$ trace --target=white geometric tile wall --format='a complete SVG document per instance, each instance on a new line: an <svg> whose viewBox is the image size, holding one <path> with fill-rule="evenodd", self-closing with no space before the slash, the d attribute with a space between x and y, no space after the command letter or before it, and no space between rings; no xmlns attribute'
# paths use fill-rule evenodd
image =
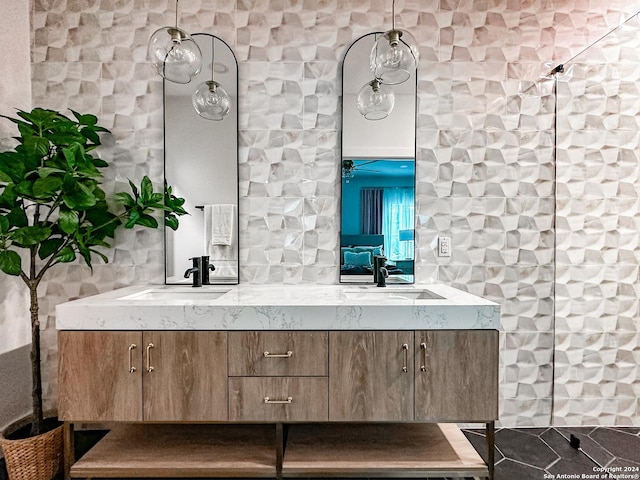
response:
<svg viewBox="0 0 640 480"><path fill-rule="evenodd" d="M418 77L416 270L418 282L444 282L494 300L503 306L500 364L502 425L547 425L551 423L640 423L638 404L630 398L638 389L637 356L637 310L638 249L634 230L640 217L637 206L638 97L633 79L640 75L637 45L625 47L608 38L608 48L568 68L563 101L559 97L558 166L554 156L553 81L544 75L640 9L640 1L587 2L576 0L487 1L455 0L397 0L397 24L412 31L419 43L421 58ZM180 24L186 31L214 33L232 46L239 63L239 173L242 283L336 283L338 270L339 190L341 60L347 46L361 35L391 26L390 0L184 0L180 2ZM147 39L156 28L173 22L175 3L171 0L134 1L32 0L33 105L93 112L113 134L100 154L116 165L106 176L106 190L113 191L128 178L148 174L156 183L162 180L162 83L145 63ZM93 275L79 264L62 267L49 277L41 294L46 358L55 359L54 304L133 283L162 282L162 234L154 231L120 232L108 265L96 265ZM438 234L453 237L453 257L439 259L434 253ZM46 395L51 404L56 396L55 363L49 362L46 372ZM623 399L593 395L599 373ZM586 353L600 365L599 372L570 363ZM584 310L584 301L600 296L607 299L600 307ZM611 348L625 367L612 374ZM553 395L553 352L556 356L556 399ZM632 38L632 25L627 25L622 38ZM585 106L600 108L597 115L581 110ZM558 255L554 242L557 212ZM596 219L590 211L607 212ZM556 279L564 286L554 291ZM554 338L557 327L566 329Z"/></svg>

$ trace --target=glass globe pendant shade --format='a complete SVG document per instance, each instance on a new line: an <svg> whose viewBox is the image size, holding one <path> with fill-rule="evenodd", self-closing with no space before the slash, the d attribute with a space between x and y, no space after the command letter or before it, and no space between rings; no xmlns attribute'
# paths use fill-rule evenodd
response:
<svg viewBox="0 0 640 480"><path fill-rule="evenodd" d="M394 29L386 32L383 36L378 39L371 50L370 59L370 67L373 74L382 84L391 85L399 84L408 80L417 67L419 56L416 42L412 35L408 32Z"/></svg>
<svg viewBox="0 0 640 480"><path fill-rule="evenodd" d="M370 82L366 83L360 90L357 97L357 107L362 116L368 120L380 120L388 116L391 112L395 103L395 94L391 88L380 83L379 79L375 79Z"/></svg>
<svg viewBox="0 0 640 480"><path fill-rule="evenodd" d="M206 119L213 120L222 120L229 113L231 101L229 95L216 81L210 80L200 84L192 96L192 104L198 115Z"/></svg>
<svg viewBox="0 0 640 480"><path fill-rule="evenodd" d="M189 83L200 71L202 66L202 53L196 42L184 31L176 27L162 27L154 32L149 42L148 57L155 71L164 78L169 81L181 84Z"/></svg>

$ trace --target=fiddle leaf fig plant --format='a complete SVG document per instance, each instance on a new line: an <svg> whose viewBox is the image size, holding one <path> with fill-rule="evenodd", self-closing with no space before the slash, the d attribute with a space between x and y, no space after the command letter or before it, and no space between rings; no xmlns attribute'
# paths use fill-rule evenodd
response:
<svg viewBox="0 0 640 480"><path fill-rule="evenodd" d="M131 191L116 193L114 197L115 206L110 206L100 184L102 177L100 170L110 165L90 153L101 144L100 135L109 131L98 125L96 116L72 111L72 119L54 110L35 108L31 112L17 111L17 118L2 116L17 125L19 136L15 137L18 143L13 150L0 153L0 270L6 274L20 277L29 290L32 343L31 353L33 418L31 435L41 434L43 422L40 351L38 288L46 272L58 264L72 262L78 259L92 269L92 259L94 255L107 262L107 257L99 249L109 248L118 226L158 228L159 223L152 214L157 211L164 211L166 225L174 230L178 228L178 216L185 214L184 199L176 197L171 193L171 187L165 184L163 192L155 192L151 181L146 175L138 186L129 180Z"/></svg>

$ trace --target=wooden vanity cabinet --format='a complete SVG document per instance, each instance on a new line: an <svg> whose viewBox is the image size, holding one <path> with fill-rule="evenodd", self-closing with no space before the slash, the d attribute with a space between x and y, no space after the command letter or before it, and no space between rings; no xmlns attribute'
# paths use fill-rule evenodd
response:
<svg viewBox="0 0 640 480"><path fill-rule="evenodd" d="M111 421L126 422L153 421L224 421L228 419L227 400L227 355L226 332L194 331L60 331L59 336L59 398L58 415L61 420L101 422Z"/></svg>
<svg viewBox="0 0 640 480"><path fill-rule="evenodd" d="M59 336L59 417L65 421L66 478L140 477L165 478L261 477L265 478L334 477L494 477L494 423L498 416L498 332L494 330L346 331L60 331ZM82 422L116 422L114 429L76 463L73 453L73 423ZM488 462L483 461L454 422L486 422Z"/></svg>

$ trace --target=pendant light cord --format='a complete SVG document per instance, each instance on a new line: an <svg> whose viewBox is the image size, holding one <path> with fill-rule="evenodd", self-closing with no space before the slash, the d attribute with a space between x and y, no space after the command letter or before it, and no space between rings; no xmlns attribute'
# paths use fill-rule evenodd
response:
<svg viewBox="0 0 640 480"><path fill-rule="evenodd" d="M395 0L392 0L392 30L395 30Z"/></svg>
<svg viewBox="0 0 640 480"><path fill-rule="evenodd" d="M212 83L214 80L214 75L215 55L215 38L216 37L212 36L212 60L211 73L211 77Z"/></svg>

